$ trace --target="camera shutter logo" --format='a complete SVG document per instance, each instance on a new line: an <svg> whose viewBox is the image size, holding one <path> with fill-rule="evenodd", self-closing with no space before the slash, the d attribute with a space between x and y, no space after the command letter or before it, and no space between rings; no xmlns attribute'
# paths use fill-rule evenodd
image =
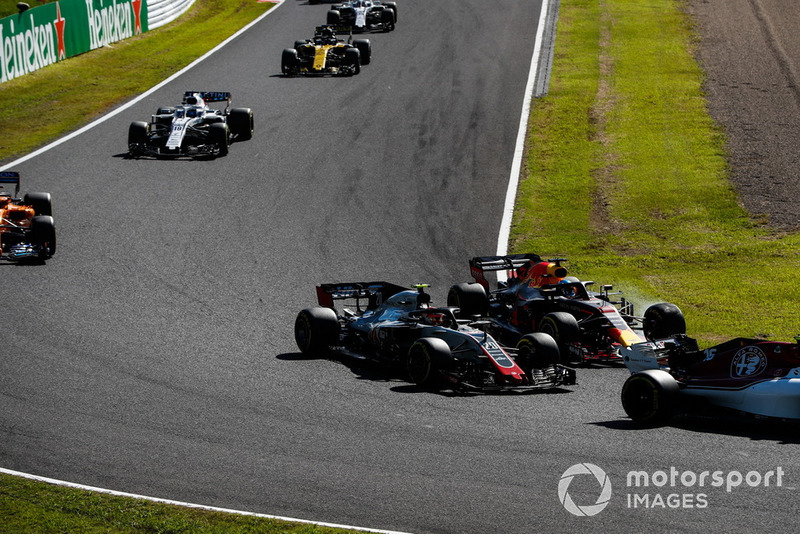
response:
<svg viewBox="0 0 800 534"><path fill-rule="evenodd" d="M558 494L560 501L567 511L576 516L594 516L603 510L607 505L610 500L612 492L612 488L610 480L605 471L596 465L589 463L582 463L571 466L563 473L558 485ZM580 506L576 505L567 491L574 477L579 475L590 475L594 476L601 488L600 494L595 503L596 504Z"/></svg>

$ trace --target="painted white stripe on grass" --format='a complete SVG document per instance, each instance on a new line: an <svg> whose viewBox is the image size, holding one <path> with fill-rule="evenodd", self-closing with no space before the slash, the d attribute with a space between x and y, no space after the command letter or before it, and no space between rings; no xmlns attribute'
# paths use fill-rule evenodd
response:
<svg viewBox="0 0 800 534"><path fill-rule="evenodd" d="M326 527L384 534L410 534L397 531L382 530L323 522L248 512L182 502L133 494L89 486L62 481L1 468L0 473L65 487L123 497L132 498L165 504L217 512L228 513L261 518L316 525Z"/></svg>
<svg viewBox="0 0 800 534"><path fill-rule="evenodd" d="M0 167L1 172L35 157L79 135L102 123L129 108L194 67L225 46L230 42L277 9L283 4L285 0L275 0L275 6L232 35L217 46L182 69L132 100L118 107L89 124L53 142L10 163Z"/></svg>
<svg viewBox="0 0 800 534"><path fill-rule="evenodd" d="M543 0L540 15L528 79L524 96L520 121L508 187L506 194L502 220L498 237L496 255L505 255L508 251L508 244L516 196L521 170L522 157L524 153L531 102L534 87L543 43L543 37L549 6L550 0ZM502 280L505 276L505 271L498 271L498 278Z"/></svg>

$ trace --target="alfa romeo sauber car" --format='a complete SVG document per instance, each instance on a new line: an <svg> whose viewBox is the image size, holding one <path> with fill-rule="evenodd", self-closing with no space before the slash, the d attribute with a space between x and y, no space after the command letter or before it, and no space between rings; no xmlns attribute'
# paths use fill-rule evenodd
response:
<svg viewBox="0 0 800 534"><path fill-rule="evenodd" d="M351 42L351 37L346 41L336 38L336 26L318 26L315 30L314 38L295 42L294 47L282 50L281 65L282 73L287 76L304 75L332 75L351 76L360 73L361 66L371 63L371 44L369 40L363 39L356 39Z"/></svg>
<svg viewBox="0 0 800 534"><path fill-rule="evenodd" d="M230 108L231 92L210 92L186 91L181 104L174 107L161 107L151 118L150 122L136 121L130 124L128 136L129 154L134 157L148 156L163 157L188 156L224 156L228 154L230 142L251 139L254 129L253 112L248 108ZM226 102L226 107L222 110L213 109L207 105L212 102Z"/></svg>
<svg viewBox="0 0 800 534"><path fill-rule="evenodd" d="M18 172L0 172L0 258L9 261L19 261L32 260L43 261L51 257L56 252L56 234L54 220L52 216L52 202L50 193L34 192L26 194L19 199L20 177Z"/></svg>
<svg viewBox="0 0 800 534"><path fill-rule="evenodd" d="M543 260L538 254L517 254L513 255L476 257L469 261L472 276L478 282L457 284L451 287L448 296L448 305L460 308L462 317L477 315L485 317L490 323L490 331L503 343L512 344L526 334L538 331L548 333L556 340L565 363L587 363L595 361L620 361L620 350L640 341L659 339L685 333L685 322L679 307L668 303L654 304L647 309L643 317L635 317L633 304L623 297L616 301L610 285L601 286L601 292L590 291L593 281L581 281L568 275L563 259ZM506 271L507 280L499 281L495 290L491 290L486 272Z"/></svg>
<svg viewBox="0 0 800 534"><path fill-rule="evenodd" d="M397 7L395 2L384 2L365 0L355 0L332 6L327 15L327 24L332 25L341 25L350 27L356 32L379 31L387 32L395 29L397 18Z"/></svg>
<svg viewBox="0 0 800 534"><path fill-rule="evenodd" d="M708 407L722 408L760 417L800 421L800 336L795 337L795 342L780 342L749 338L737 338L701 351L695 339L677 335L673 339L635 344L625 351L624 362L632 374L623 385L621 397L624 410L634 422L646 424L659 424L667 422L673 415L680 413L693 413Z"/></svg>
<svg viewBox="0 0 800 534"><path fill-rule="evenodd" d="M453 307L432 307L424 284L417 284L410 289L384 282L354 283L324 284L317 287L318 307L306 308L297 315L294 329L296 342L301 352L308 357L335 354L376 361L393 369L404 369L412 381L423 388L471 391L532 390L575 384L575 371L558 364L558 348L553 339L540 333L523 336L514 349L502 346L489 334L479 328L480 323L457 319Z"/></svg>

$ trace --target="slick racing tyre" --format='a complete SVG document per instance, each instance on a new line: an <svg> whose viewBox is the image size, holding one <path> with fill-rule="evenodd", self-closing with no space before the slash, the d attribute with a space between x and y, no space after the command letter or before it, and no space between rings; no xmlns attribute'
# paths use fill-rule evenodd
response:
<svg viewBox="0 0 800 534"><path fill-rule="evenodd" d="M636 423L648 425L659 425L668 421L675 411L679 389L677 381L667 371L651 369L636 373L630 376L623 385L621 396L623 408L628 416Z"/></svg>
<svg viewBox="0 0 800 534"><path fill-rule="evenodd" d="M447 364L452 357L451 350L444 340L436 338L421 338L410 347L407 362L408 377L417 385L422 388L432 390L437 389L440 383L440 372Z"/></svg>
<svg viewBox="0 0 800 534"><path fill-rule="evenodd" d="M387 8L392 10L393 14L393 22L397 23L397 7L396 2L383 2L383 6Z"/></svg>
<svg viewBox="0 0 800 534"><path fill-rule="evenodd" d="M470 318L473 316L485 316L488 310L489 299L483 286L479 283L462 283L451 286L447 296L447 306L459 308L458 313L458 318Z"/></svg>
<svg viewBox="0 0 800 534"><path fill-rule="evenodd" d="M52 205L52 201L50 193L40 192L33 192L25 195L23 199L23 204L30 206L34 209L35 215L53 215Z"/></svg>
<svg viewBox="0 0 800 534"><path fill-rule="evenodd" d="M30 229L30 239L33 244L39 245L42 249L40 253L40 258L45 259L56 253L56 231L53 217L48 215L37 215L32 218Z"/></svg>
<svg viewBox="0 0 800 534"><path fill-rule="evenodd" d="M216 123L210 125L208 131L208 140L209 144L215 145L218 151L217 156L222 157L227 155L229 151L229 129L226 123Z"/></svg>
<svg viewBox="0 0 800 534"><path fill-rule="evenodd" d="M144 151L149 139L149 133L150 127L148 123L143 121L134 121L129 125L128 142L129 152L133 155L137 155Z"/></svg>
<svg viewBox="0 0 800 534"><path fill-rule="evenodd" d="M254 119L252 110L248 108L232 108L228 117L228 123L231 133L237 136L238 139L245 140L251 139L254 131Z"/></svg>
<svg viewBox="0 0 800 534"><path fill-rule="evenodd" d="M686 334L686 325L684 317L680 309L673 304L667 303L659 303L651 306L645 311L643 323L643 332L646 338L651 341L668 338L678 334Z"/></svg>
<svg viewBox="0 0 800 534"><path fill-rule="evenodd" d="M329 10L326 17L327 25L332 26L336 26L340 24L341 20L340 12L337 10Z"/></svg>
<svg viewBox="0 0 800 534"><path fill-rule="evenodd" d="M284 49L281 58L281 69L283 74L287 76L293 76L298 73L299 63L299 57L296 49Z"/></svg>
<svg viewBox="0 0 800 534"><path fill-rule="evenodd" d="M395 23L394 12L388 8L384 8L381 12L381 21L383 28L385 32L393 31L395 28Z"/></svg>
<svg viewBox="0 0 800 534"><path fill-rule="evenodd" d="M580 342L581 336L581 330L574 316L566 312L552 312L545 315L540 322L538 326L537 331L548 334L555 340L559 347L563 359L568 363L570 351L568 350L569 345Z"/></svg>
<svg viewBox="0 0 800 534"><path fill-rule="evenodd" d="M351 48L344 51L344 65L350 69L350 75L355 75L360 73L360 69L361 63L359 50L355 48Z"/></svg>
<svg viewBox="0 0 800 534"><path fill-rule="evenodd" d="M543 369L559 363L560 359L560 353L558 345L554 339L548 334L540 332L526 334L522 337L517 344L518 356L518 363L527 374L530 369Z"/></svg>
<svg viewBox="0 0 800 534"><path fill-rule="evenodd" d="M353 41L353 45L358 49L360 53L361 65L366 65L370 64L371 60L371 42L366 39L357 39Z"/></svg>
<svg viewBox="0 0 800 534"><path fill-rule="evenodd" d="M340 326L335 311L329 308L321 307L303 309L296 318L294 330L296 344L304 356L323 355L338 342Z"/></svg>

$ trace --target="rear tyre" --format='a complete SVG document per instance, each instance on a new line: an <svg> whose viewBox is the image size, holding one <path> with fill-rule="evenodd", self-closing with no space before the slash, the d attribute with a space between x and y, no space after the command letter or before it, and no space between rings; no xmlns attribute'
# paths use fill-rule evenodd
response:
<svg viewBox="0 0 800 534"><path fill-rule="evenodd" d="M251 139L254 131L254 119L252 110L248 108L232 108L228 117L228 122L230 130L238 139L247 140Z"/></svg>
<svg viewBox="0 0 800 534"><path fill-rule="evenodd" d="M636 423L651 425L659 425L667 422L674 414L680 389L677 382L668 372L653 369L636 373L630 376L623 385L621 396L622 405L627 415Z"/></svg>
<svg viewBox="0 0 800 534"><path fill-rule="evenodd" d="M643 323L643 332L646 338L651 341L655 340L668 338L678 334L686 334L686 326L685 319L680 309L673 304L667 303L659 303L651 306L645 311Z"/></svg>
<svg viewBox="0 0 800 534"><path fill-rule="evenodd" d="M459 318L469 318L476 315L482 316L486 315L489 303L489 299L483 286L478 283L463 283L451 286L447 296L447 305L454 307L459 308L458 314Z"/></svg>
<svg viewBox="0 0 800 534"><path fill-rule="evenodd" d="M437 338L421 338L410 347L407 362L408 377L417 385L422 388L432 390L438 389L440 382L440 372L447 364L452 357L450 349L446 342Z"/></svg>
<svg viewBox="0 0 800 534"><path fill-rule="evenodd" d="M42 192L33 192L25 195L23 199L24 204L33 207L35 215L52 215L52 201L50 193Z"/></svg>
<svg viewBox="0 0 800 534"><path fill-rule="evenodd" d="M517 344L519 364L527 374L532 369L544 369L559 363L560 359L560 353L558 345L554 339L548 334L541 332L537 332L524 335Z"/></svg>
<svg viewBox="0 0 800 534"><path fill-rule="evenodd" d="M32 243L41 247L40 258L45 259L51 257L56 251L56 231L53 217L48 215L39 215L33 217L31 221L30 232L30 239Z"/></svg>
<svg viewBox="0 0 800 534"><path fill-rule="evenodd" d="M357 39L353 41L353 45L358 49L360 53L361 65L366 65L370 64L371 60L371 42L366 39Z"/></svg>
<svg viewBox="0 0 800 534"><path fill-rule="evenodd" d="M329 308L321 307L303 309L296 318L294 330L296 344L304 356L309 356L323 354L329 351L331 347L337 343L339 336L339 323L335 311Z"/></svg>
<svg viewBox="0 0 800 534"><path fill-rule="evenodd" d="M215 145L218 151L217 155L221 157L226 156L229 151L229 129L226 123L216 123L209 126L208 137L209 144Z"/></svg>
<svg viewBox="0 0 800 534"><path fill-rule="evenodd" d="M333 26L339 25L341 18L339 10L329 10L327 13L327 25L335 25Z"/></svg>

